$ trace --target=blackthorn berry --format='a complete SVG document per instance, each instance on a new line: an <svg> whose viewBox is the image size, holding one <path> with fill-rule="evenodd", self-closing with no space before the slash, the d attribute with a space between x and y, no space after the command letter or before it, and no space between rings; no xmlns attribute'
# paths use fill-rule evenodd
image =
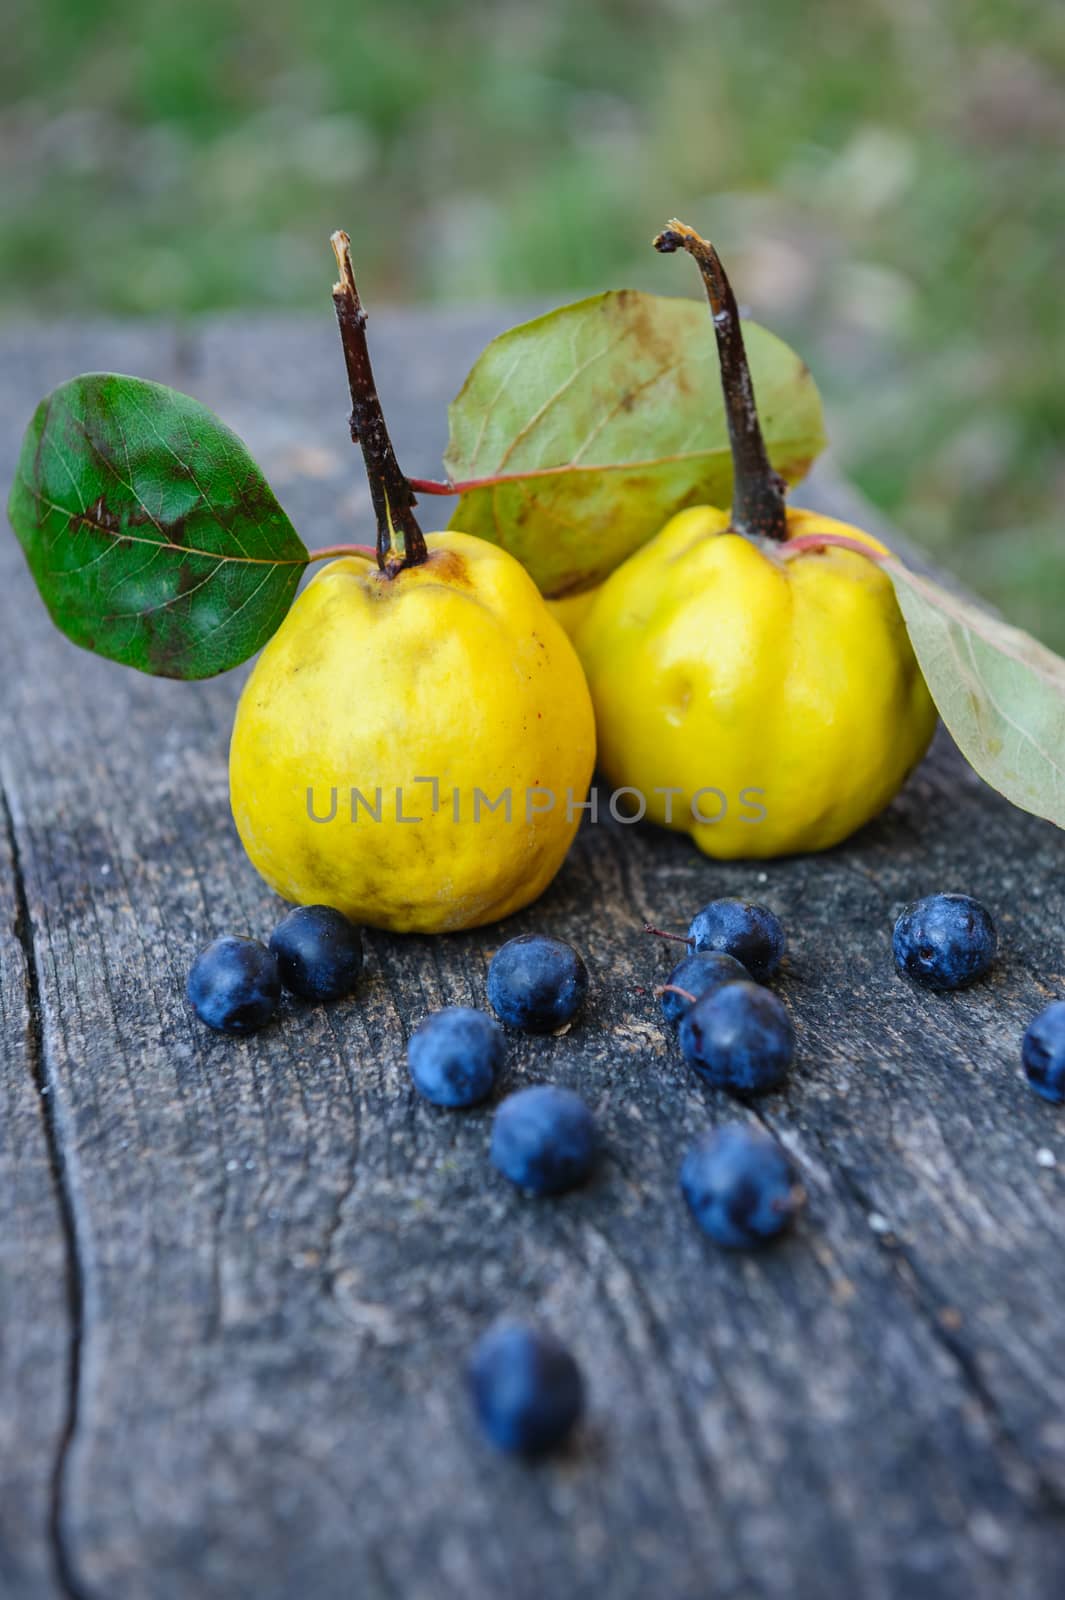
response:
<svg viewBox="0 0 1065 1600"><path fill-rule="evenodd" d="M784 1077L794 1054L794 1030L786 1007L776 995L754 982L730 982L709 992L692 1004L681 1019L678 1038L685 1058L709 1083L742 1095L757 1094L775 1087Z"/></svg>
<svg viewBox="0 0 1065 1600"><path fill-rule="evenodd" d="M668 987L661 994L660 999L663 1016L667 1024L676 1024L692 1003L681 995L670 991L673 987L685 990L697 999L707 992L727 982L748 979L747 969L736 959L722 952L709 950L686 955L671 971L667 980Z"/></svg>
<svg viewBox="0 0 1065 1600"><path fill-rule="evenodd" d="M896 922L893 935L893 953L898 972L936 990L954 990L969 984L984 975L992 964L997 949L997 933L990 914L978 901L964 894L947 893L928 896L907 906Z"/></svg>
<svg viewBox="0 0 1065 1600"><path fill-rule="evenodd" d="M681 1170L681 1191L699 1227L719 1244L731 1248L746 1248L766 1242L788 1225L802 1202L802 1193L787 1157L771 1137L740 1122L722 1127L699 1140L686 1155Z"/></svg>
<svg viewBox="0 0 1065 1600"><path fill-rule="evenodd" d="M583 1409L583 1383L579 1367L570 1352L553 1335L520 1323L503 1323L488 1331L479 1341L468 1364L468 1380L478 1419L491 1442L503 1451L538 1455L561 1444L573 1429Z"/></svg>
<svg viewBox="0 0 1065 1600"><path fill-rule="evenodd" d="M495 1114L490 1149L491 1159L496 1168L514 1184L537 1195L556 1194L583 1181L591 1170L596 1153L597 1133L594 1118L584 1101L575 1092L549 1084L518 1090L503 1101Z"/></svg>
<svg viewBox="0 0 1065 1600"><path fill-rule="evenodd" d="M499 949L490 964L487 986L489 1001L499 1017L508 1025L535 1033L551 1032L569 1021L583 1004L588 988L588 972L580 955L565 942L542 935L521 935L510 940Z"/></svg>
<svg viewBox="0 0 1065 1600"><path fill-rule="evenodd" d="M1050 1003L1030 1024L1025 1034L1022 1047L1022 1058L1027 1079L1033 1090L1048 1101L1059 1103L1065 1100L1065 1001L1058 1000Z"/></svg>
<svg viewBox="0 0 1065 1600"><path fill-rule="evenodd" d="M468 1107L485 1099L491 1092L504 1056L504 1037L500 1028L486 1013L467 1007L449 1007L431 1014L417 1028L409 1041L408 1059L411 1076L418 1091L433 1104L448 1107Z"/></svg>
<svg viewBox="0 0 1065 1600"><path fill-rule="evenodd" d="M714 950L729 954L742 963L754 981L763 983L778 969L787 944L783 926L773 912L764 906L732 898L723 898L711 902L698 912L690 924L688 937L694 952Z"/></svg>
<svg viewBox="0 0 1065 1600"><path fill-rule="evenodd" d="M274 931L269 946L276 958L283 986L301 998L314 1001L330 1001L346 997L353 992L362 969L363 953L361 932L342 912L323 905L299 906L287 914Z"/></svg>
<svg viewBox="0 0 1065 1600"><path fill-rule="evenodd" d="M280 998L281 985L276 959L261 943L245 937L225 936L212 942L196 957L187 979L187 996L198 1017L211 1028L228 1033L245 1034L262 1027L273 1018Z"/></svg>

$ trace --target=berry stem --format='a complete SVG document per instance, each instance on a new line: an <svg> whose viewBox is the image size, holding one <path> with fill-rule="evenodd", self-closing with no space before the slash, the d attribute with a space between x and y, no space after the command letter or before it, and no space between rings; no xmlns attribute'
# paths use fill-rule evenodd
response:
<svg viewBox="0 0 1065 1600"><path fill-rule="evenodd" d="M700 269L709 301L718 350L734 474L732 513L732 529L744 535L786 541L785 483L771 465L760 425L738 309L731 286L715 248L688 226L674 219L653 241L659 253L672 253L682 248L689 253Z"/></svg>
<svg viewBox="0 0 1065 1600"><path fill-rule="evenodd" d="M661 938L682 943L686 945L691 944L692 940L688 937L664 931L649 923L644 923L644 932L649 933Z"/></svg>
<svg viewBox="0 0 1065 1600"><path fill-rule="evenodd" d="M682 987L672 984L667 984L654 987L653 995L658 998L667 993L675 994L694 1004L697 996Z"/></svg>
<svg viewBox="0 0 1065 1600"><path fill-rule="evenodd" d="M362 450L377 522L376 558L380 571L390 579L405 568L425 563L428 553L424 537L414 513L415 494L400 468L387 430L376 387L366 339L367 318L359 298L353 271L349 235L339 230L330 237L340 276L333 289L333 300L343 348L352 405L350 420L351 438Z"/></svg>
<svg viewBox="0 0 1065 1600"><path fill-rule="evenodd" d="M774 1200L771 1207L775 1212L788 1214L798 1209L805 1205L807 1198L806 1190L800 1182L792 1185L787 1195Z"/></svg>

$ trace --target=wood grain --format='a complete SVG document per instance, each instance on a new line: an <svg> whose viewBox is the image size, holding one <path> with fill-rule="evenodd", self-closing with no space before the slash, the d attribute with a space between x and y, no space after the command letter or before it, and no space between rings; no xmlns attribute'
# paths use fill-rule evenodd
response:
<svg viewBox="0 0 1065 1600"><path fill-rule="evenodd" d="M25 1299L5 1310L1 1349L5 1471L19 1501L47 1525L47 1477L58 1466L58 1533L65 1567L24 1592L90 1598L1050 1596L1065 1582L1065 1139L1061 1114L1028 1092L1018 1073L1019 1036L1030 1015L1065 985L1065 862L1061 834L993 797L941 738L934 753L886 815L832 855L762 865L713 865L685 842L647 829L587 826L550 893L500 928L435 940L370 934L366 979L352 1003L317 1010L290 1005L280 1022L254 1039L210 1037L183 1000L184 975L195 950L226 930L266 935L281 904L258 882L227 817L226 742L241 675L194 686L151 681L75 651L49 626L12 539L0 540L3 788L32 939L4 955L7 1053L32 1031L27 988L38 994L41 1068L70 1213L73 1321L66 1317L63 1231L41 1169L33 1208L0 1253L0 1270L56 1305L51 1317ZM201 332L58 329L8 336L0 354L0 470L9 473L31 407L51 383L100 365L176 382L218 410L245 438L310 544L370 532L359 467L346 435L344 378L326 308L310 323L209 323ZM505 1085L555 1080L580 1088L599 1113L608 1148L596 1180L556 1203L513 1194L486 1164L491 1111L436 1112L411 1093L403 1051L410 1030L433 1005L483 1004L490 953L513 932L542 928L573 940L595 978L588 1014L564 1038L511 1039ZM696 907L720 892L762 898L784 917L792 945L780 989L801 1037L789 1088L745 1114L692 1080L649 993L671 962L644 920L681 928ZM479 1331L499 1313L536 1313L573 1345L590 1382L590 1416L578 1444L536 1471L494 1457L472 1428L462 1381L463 1358ZM694 1232L676 1191L685 1146L703 1128L738 1114L761 1116L801 1166L809 1212L793 1238L757 1258L718 1253ZM410 472L433 474L443 442L443 404L495 323L462 317L377 318L371 327L375 362L401 459ZM1003 931L1003 955L991 979L955 997L910 989L892 974L893 916L908 897L939 888L963 889L984 898ZM55 1397L49 1408L12 1406L20 1381L3 1366L13 1317L20 1338L47 1323ZM11 1218L13 1182L0 1145L0 1180ZM13 1078L35 1113L32 1071Z"/></svg>

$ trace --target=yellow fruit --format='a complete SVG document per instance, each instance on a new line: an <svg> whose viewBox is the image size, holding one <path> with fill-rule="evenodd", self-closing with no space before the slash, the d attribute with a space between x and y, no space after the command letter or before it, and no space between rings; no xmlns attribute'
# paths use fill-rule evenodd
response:
<svg viewBox="0 0 1065 1600"><path fill-rule="evenodd" d="M288 901L330 904L359 922L400 931L433 932L472 927L504 917L537 898L559 870L579 821L595 755L594 721L585 680L574 650L521 565L500 549L460 532L428 535L428 560L388 577L369 561L346 557L325 568L304 591L260 657L239 701L230 754L231 800L236 825L248 854L265 879ZM510 815L487 806L510 794ZM352 820L352 788L360 792Z"/></svg>
<svg viewBox="0 0 1065 1600"><path fill-rule="evenodd" d="M500 548L455 531L424 536L415 517L412 486L399 469L377 395L346 233L331 238L341 277L332 291L352 399L351 433L362 449L377 521L377 551L347 545L313 553L312 559L342 553L307 586L259 658L238 705L230 753L231 804L238 832L254 865L282 897L332 906L359 922L400 931L434 932L472 927L504 917L534 900L553 879L576 832L595 757L594 720L584 674L572 646L524 569Z"/></svg>
<svg viewBox="0 0 1065 1600"><path fill-rule="evenodd" d="M673 221L654 243L665 254L684 248L700 266L712 310L734 469L732 514L709 507L686 509L607 578L574 633L595 704L601 771L614 787L637 791L628 810L689 833L703 851L718 858L761 857L827 848L846 837L888 803L928 745L936 717L888 577L875 560L884 547L859 531L813 513L787 510L784 483L772 469L761 433L735 298L714 248L686 225Z"/></svg>
<svg viewBox="0 0 1065 1600"><path fill-rule="evenodd" d="M571 639L575 637L577 630L590 610L599 589L599 585L575 595L569 595L546 602L549 611Z"/></svg>
<svg viewBox="0 0 1065 1600"><path fill-rule="evenodd" d="M806 549L789 557L787 543L757 542L729 530L730 516L711 507L683 511L607 579L574 636L596 707L600 769L614 787L631 786L646 798L649 819L687 831L703 851L718 858L759 857L822 849L844 838L886 806L927 747L937 716L905 631L890 579L872 560L845 548ZM876 540L827 517L789 509L788 537L845 536L882 551Z"/></svg>

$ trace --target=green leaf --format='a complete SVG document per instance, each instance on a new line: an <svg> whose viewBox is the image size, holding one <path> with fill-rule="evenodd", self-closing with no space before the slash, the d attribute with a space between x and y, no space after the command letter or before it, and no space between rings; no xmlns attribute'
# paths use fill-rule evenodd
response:
<svg viewBox="0 0 1065 1600"><path fill-rule="evenodd" d="M882 563L892 580L921 669L943 720L967 760L981 777L1019 807L1065 827L1065 661L1021 630L1006 624L889 558Z"/></svg>
<svg viewBox="0 0 1065 1600"><path fill-rule="evenodd" d="M444 464L451 482L490 478L493 482L463 492L450 525L502 545L527 567L545 594L558 597L598 583L681 508L702 502L726 507L731 501L732 470L712 323L706 303L619 290L589 298L512 329L492 342L476 362L450 412L450 440ZM782 341L753 323L744 328L762 424L773 463L788 481L800 479L825 443L820 399L807 367Z"/></svg>
<svg viewBox="0 0 1065 1600"><path fill-rule="evenodd" d="M180 679L204 678L234 667L261 648L287 613L308 554L242 441L196 400L159 385L115 374L87 374L62 385L40 404L27 430L8 507L10 519L52 619L76 644L151 674Z"/></svg>

